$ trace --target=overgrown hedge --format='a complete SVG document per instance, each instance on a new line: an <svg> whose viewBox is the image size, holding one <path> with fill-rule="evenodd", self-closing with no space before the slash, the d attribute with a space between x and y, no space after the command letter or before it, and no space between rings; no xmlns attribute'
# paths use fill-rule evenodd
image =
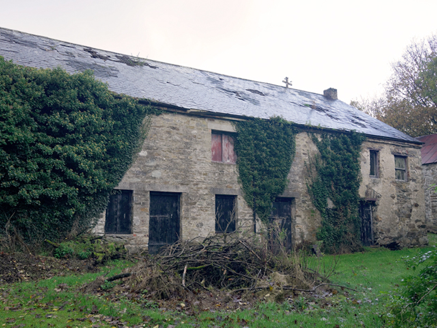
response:
<svg viewBox="0 0 437 328"><path fill-rule="evenodd" d="M36 69L16 65L0 57L0 227L3 233L16 231L26 239L43 238L59 239L67 235L72 228L79 231L90 227L95 217L104 210L108 200L108 195L119 182L132 162L134 155L144 140L145 134L143 121L146 116L158 112L150 107L139 105L135 98L117 95L108 90L107 85L95 79L91 71L70 75L62 69Z"/></svg>

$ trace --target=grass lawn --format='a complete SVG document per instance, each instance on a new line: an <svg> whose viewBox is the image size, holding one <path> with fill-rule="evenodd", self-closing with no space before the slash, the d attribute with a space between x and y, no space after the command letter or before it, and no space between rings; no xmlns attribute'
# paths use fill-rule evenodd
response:
<svg viewBox="0 0 437 328"><path fill-rule="evenodd" d="M355 290L336 287L338 292L323 298L297 296L291 303L287 301L282 304L260 302L253 309L229 312L214 310L198 312L195 316L188 316L184 313L159 309L157 303L133 301L126 297L115 303L108 299L78 291L78 287L85 283L92 281L102 273L84 274L77 276L56 277L38 282L24 282L0 286L0 327L164 327L324 327L380 327L384 325L385 299L386 295L397 288L403 276L413 273L403 265L402 257L411 256L431 249L427 247L422 249L406 249L398 251L391 251L386 249L370 248L363 253L350 254L334 257L325 255L319 264L315 258L310 259L312 266L324 265L328 266L338 260L335 273L331 278L333 283L351 288ZM102 272L109 276L120 273L123 268L133 264L125 261L112 262ZM437 245L437 239L435 235L430 235L430 245Z"/></svg>

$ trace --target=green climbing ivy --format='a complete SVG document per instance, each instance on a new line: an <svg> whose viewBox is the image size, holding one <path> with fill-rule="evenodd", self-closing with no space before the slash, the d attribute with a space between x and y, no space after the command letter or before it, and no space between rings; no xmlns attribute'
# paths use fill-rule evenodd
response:
<svg viewBox="0 0 437 328"><path fill-rule="evenodd" d="M46 238L54 240L62 238L72 230L82 231L92 226L94 220L106 207L109 194L120 181L132 162L145 137L151 115L159 114L159 110L139 104L137 99L123 95L117 95L110 91L107 85L95 79L91 71L71 75L61 69L36 69L16 65L0 57L0 233L18 233L29 241Z"/></svg>
<svg viewBox="0 0 437 328"><path fill-rule="evenodd" d="M255 119L236 123L237 136L235 145L235 149L237 156L237 166L245 200L263 222L267 225L272 207L272 203L277 196L283 192L287 184L287 178L295 153L295 133L293 129L292 124L278 117L269 120Z"/></svg>
<svg viewBox="0 0 437 328"><path fill-rule="evenodd" d="M320 141L314 133L311 138L320 152L320 156L316 156L307 163L308 174L307 181L308 190L312 198L313 203L320 213L322 218L322 223L317 235L317 239L323 241L322 248L325 253L338 253L358 251L362 248L360 239L359 194L359 189L361 178L359 157L362 143L365 138L362 134L353 133L327 134L322 134Z"/></svg>

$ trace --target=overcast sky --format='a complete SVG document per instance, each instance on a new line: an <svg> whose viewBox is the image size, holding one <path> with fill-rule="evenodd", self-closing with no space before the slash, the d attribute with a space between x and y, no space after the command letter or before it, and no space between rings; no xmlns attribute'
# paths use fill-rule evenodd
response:
<svg viewBox="0 0 437 328"><path fill-rule="evenodd" d="M8 28L92 47L215 72L253 80L278 84L287 76L293 83L293 88L319 93L330 87L337 88L340 99L346 102L363 97L367 98L378 94L391 73L391 63L399 60L406 47L414 38L421 39L437 33L437 1L423 0L378 0L355 1L325 0L160 0L0 0L0 27Z"/></svg>

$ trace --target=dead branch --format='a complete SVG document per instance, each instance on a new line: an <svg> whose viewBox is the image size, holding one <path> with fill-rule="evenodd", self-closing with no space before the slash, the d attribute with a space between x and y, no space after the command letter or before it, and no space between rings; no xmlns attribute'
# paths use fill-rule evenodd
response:
<svg viewBox="0 0 437 328"><path fill-rule="evenodd" d="M185 278L187 270L187 265L185 265L183 273L182 284L183 287L185 287Z"/></svg>
<svg viewBox="0 0 437 328"><path fill-rule="evenodd" d="M123 274L119 274L106 279L105 281L110 282L124 278L129 277L133 274L131 273L121 273Z"/></svg>
<svg viewBox="0 0 437 328"><path fill-rule="evenodd" d="M44 241L56 248L59 248L60 246L60 245L47 239L44 240Z"/></svg>
<svg viewBox="0 0 437 328"><path fill-rule="evenodd" d="M233 292L247 290L263 289L257 286L261 280L266 282L274 271L279 273L294 281L298 281L301 289L288 285L282 288L303 291L313 291L321 286L313 287L315 282L321 283L326 281L316 273L306 270L303 275L300 256L289 256L284 252L279 255L273 254L266 245L266 241L260 241L241 238L240 234L236 233L227 235L226 244L221 235L214 235L201 240L197 238L189 241L181 241L164 248L156 255L147 257L133 268L134 275L128 279L126 283L131 286L132 292L147 289L149 294L158 299L166 299L174 297L182 297L186 291L195 291L200 288L207 290L211 288L224 289L234 289ZM118 276L113 276L110 281L116 280ZM124 275L117 279L128 277Z"/></svg>

